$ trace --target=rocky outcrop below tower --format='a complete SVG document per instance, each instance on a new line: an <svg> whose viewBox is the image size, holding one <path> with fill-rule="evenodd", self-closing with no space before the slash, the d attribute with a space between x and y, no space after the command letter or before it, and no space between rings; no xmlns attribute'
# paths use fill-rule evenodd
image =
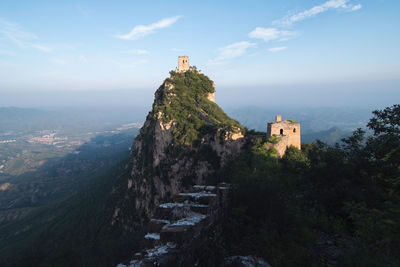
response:
<svg viewBox="0 0 400 267"><path fill-rule="evenodd" d="M156 92L152 109L149 113L143 126L132 147L130 165L126 167L131 169L130 176L126 179L122 179L114 189L113 195L118 195L113 217L112 224L121 226L127 231L132 231L141 226L152 216L160 203L178 193L186 190L194 184L204 184L207 180L218 181L217 174L230 160L236 157L241 153L244 143L244 128L236 121L228 117L218 105L209 100L209 96L215 93L214 84L208 77L194 70L183 72L171 72L170 77L166 79Z"/></svg>

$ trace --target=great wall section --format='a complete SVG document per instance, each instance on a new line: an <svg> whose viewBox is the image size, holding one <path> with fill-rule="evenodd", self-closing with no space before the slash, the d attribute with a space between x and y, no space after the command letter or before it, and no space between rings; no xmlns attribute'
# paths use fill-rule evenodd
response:
<svg viewBox="0 0 400 267"><path fill-rule="evenodd" d="M190 192L186 192L180 193L172 198L172 202L160 204L157 210L154 218L150 219L147 228L148 232L144 237L142 243L143 249L135 254L129 259L118 265L117 267L184 266L215 266L214 260L210 253L217 239L223 223L226 218L229 204L230 185L222 183L215 186L195 185ZM225 259L220 266L257 266L264 267L269 266L264 260L250 256L232 256Z"/></svg>
<svg viewBox="0 0 400 267"><path fill-rule="evenodd" d="M223 267L234 266L269 266L264 260L251 256L239 256L225 255L222 250L224 245L218 244L223 238L224 224L229 213L229 196L233 190L230 185L222 183L215 186L205 185L194 185L188 191L179 193L171 198L171 202L159 204L153 216L147 224L147 232L142 241L142 250L116 267L163 266L219 266ZM282 120L281 116L277 115L275 121L268 123L266 135L248 136L248 139L257 138L264 140L270 139L274 141L266 145L266 149L274 148L277 153L277 157L281 158L288 147L294 146L301 150L300 129L300 124L291 120ZM179 56L178 61L178 66L175 72L183 73L192 71L198 73L196 67L189 67L189 56ZM215 103L215 93L209 93L206 98ZM211 81L214 90L214 85Z"/></svg>

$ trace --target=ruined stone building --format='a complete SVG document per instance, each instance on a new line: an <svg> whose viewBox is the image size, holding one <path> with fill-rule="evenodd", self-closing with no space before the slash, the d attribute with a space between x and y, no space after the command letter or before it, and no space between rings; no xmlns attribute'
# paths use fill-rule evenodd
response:
<svg viewBox="0 0 400 267"><path fill-rule="evenodd" d="M279 138L279 142L277 142L274 146L278 153L278 157L282 157L289 146L293 146L301 150L300 126L298 122L291 120L282 120L281 116L277 115L274 122L268 123L267 128L267 139L271 138L271 137L275 136Z"/></svg>
<svg viewBox="0 0 400 267"><path fill-rule="evenodd" d="M178 59L178 70L179 72L183 72L188 70L190 69L189 64L189 57L187 56L179 56Z"/></svg>

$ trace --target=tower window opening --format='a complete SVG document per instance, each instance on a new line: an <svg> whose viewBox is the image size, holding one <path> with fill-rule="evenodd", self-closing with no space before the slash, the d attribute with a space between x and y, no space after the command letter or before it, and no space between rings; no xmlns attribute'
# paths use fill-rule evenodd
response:
<svg viewBox="0 0 400 267"><path fill-rule="evenodd" d="M294 128L293 130L294 134L296 132L296 128Z"/></svg>
<svg viewBox="0 0 400 267"><path fill-rule="evenodd" d="M280 129L280 134L283 135L283 129Z"/></svg>

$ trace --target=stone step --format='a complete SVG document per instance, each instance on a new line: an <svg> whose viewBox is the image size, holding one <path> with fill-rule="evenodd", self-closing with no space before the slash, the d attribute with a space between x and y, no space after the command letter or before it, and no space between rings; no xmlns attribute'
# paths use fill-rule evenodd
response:
<svg viewBox="0 0 400 267"><path fill-rule="evenodd" d="M137 260L142 258L143 256L142 252L139 252L135 253L132 259L133 260Z"/></svg>
<svg viewBox="0 0 400 267"><path fill-rule="evenodd" d="M174 221L185 217L192 211L190 211L190 207L188 204L182 203L163 203L165 204L160 204L159 207L156 212L156 215L158 219Z"/></svg>
<svg viewBox="0 0 400 267"><path fill-rule="evenodd" d="M144 255L142 252L138 252L134 254L134 255L130 260L123 263L118 264L116 267L140 267L144 266L143 263L142 259Z"/></svg>
<svg viewBox="0 0 400 267"><path fill-rule="evenodd" d="M184 198L184 200L188 200L192 202L195 202L201 204L209 204L207 205L213 204L216 200L217 202L217 194L206 192L199 192L195 193L180 193L179 196Z"/></svg>
<svg viewBox="0 0 400 267"><path fill-rule="evenodd" d="M160 205L158 210L156 214L159 219L155 220L149 222L149 231L158 232L161 227L166 224L170 223L171 221L175 221L186 217L192 212L203 214L208 214L210 207L208 204L203 204L190 202L186 199L185 203L165 203Z"/></svg>
<svg viewBox="0 0 400 267"><path fill-rule="evenodd" d="M194 185L192 188L193 192L205 192L216 193L217 191L217 190L216 186L197 185Z"/></svg>
<svg viewBox="0 0 400 267"><path fill-rule="evenodd" d="M210 206L205 204L200 204L194 203L190 205L190 207L191 211L201 214L205 215L209 213L209 210Z"/></svg>
<svg viewBox="0 0 400 267"><path fill-rule="evenodd" d="M168 242L172 242L177 244L180 245L183 241L189 235L190 227L188 226L183 225L179 225L171 226L169 225L165 227L165 228L161 230L160 234L160 238L161 242L165 243Z"/></svg>
<svg viewBox="0 0 400 267"><path fill-rule="evenodd" d="M206 223L208 216L203 214L193 212L188 216L163 227L160 233L160 237L162 242L173 242L179 244L189 236L190 237L195 230L200 228Z"/></svg>
<svg viewBox="0 0 400 267"><path fill-rule="evenodd" d="M158 245L161 245L160 234L161 233L148 233L144 236L143 243L143 247L146 248L152 248Z"/></svg>
<svg viewBox="0 0 400 267"><path fill-rule="evenodd" d="M203 192L218 193L224 190L229 190L230 188L230 184L224 183L220 183L215 186L199 185L195 185L192 187L192 191L195 192Z"/></svg>
<svg viewBox="0 0 400 267"><path fill-rule="evenodd" d="M221 183L215 186L194 185L191 191L173 196L171 203L164 203L159 205L154 218L149 221L148 226L148 232L143 239L143 245L144 249L119 266L139 267L156 266L178 266L182 251L182 246L190 246L192 241L203 237L206 230L219 219L220 211L225 209L226 200L230 190L230 185L225 183Z"/></svg>
<svg viewBox="0 0 400 267"><path fill-rule="evenodd" d="M144 265L141 266L166 266L166 264L170 264L174 262L174 260L177 256L177 248L176 250L177 245L175 243L169 242L168 243L160 245L155 246L154 248L148 249L144 252L145 254L143 261ZM174 266L172 265L167 265L170 266Z"/></svg>
<svg viewBox="0 0 400 267"><path fill-rule="evenodd" d="M218 184L217 183L217 187L222 188L228 188L229 190L230 184L223 182Z"/></svg>
<svg viewBox="0 0 400 267"><path fill-rule="evenodd" d="M129 267L140 267L144 266L142 261L140 260L132 260L128 266Z"/></svg>
<svg viewBox="0 0 400 267"><path fill-rule="evenodd" d="M228 195L230 191L230 186L231 188L230 184L222 183L221 183L217 185L219 195L224 198Z"/></svg>
<svg viewBox="0 0 400 267"><path fill-rule="evenodd" d="M154 233L159 233L161 230L164 225L172 223L168 220L158 219L151 219L148 224L148 231Z"/></svg>

